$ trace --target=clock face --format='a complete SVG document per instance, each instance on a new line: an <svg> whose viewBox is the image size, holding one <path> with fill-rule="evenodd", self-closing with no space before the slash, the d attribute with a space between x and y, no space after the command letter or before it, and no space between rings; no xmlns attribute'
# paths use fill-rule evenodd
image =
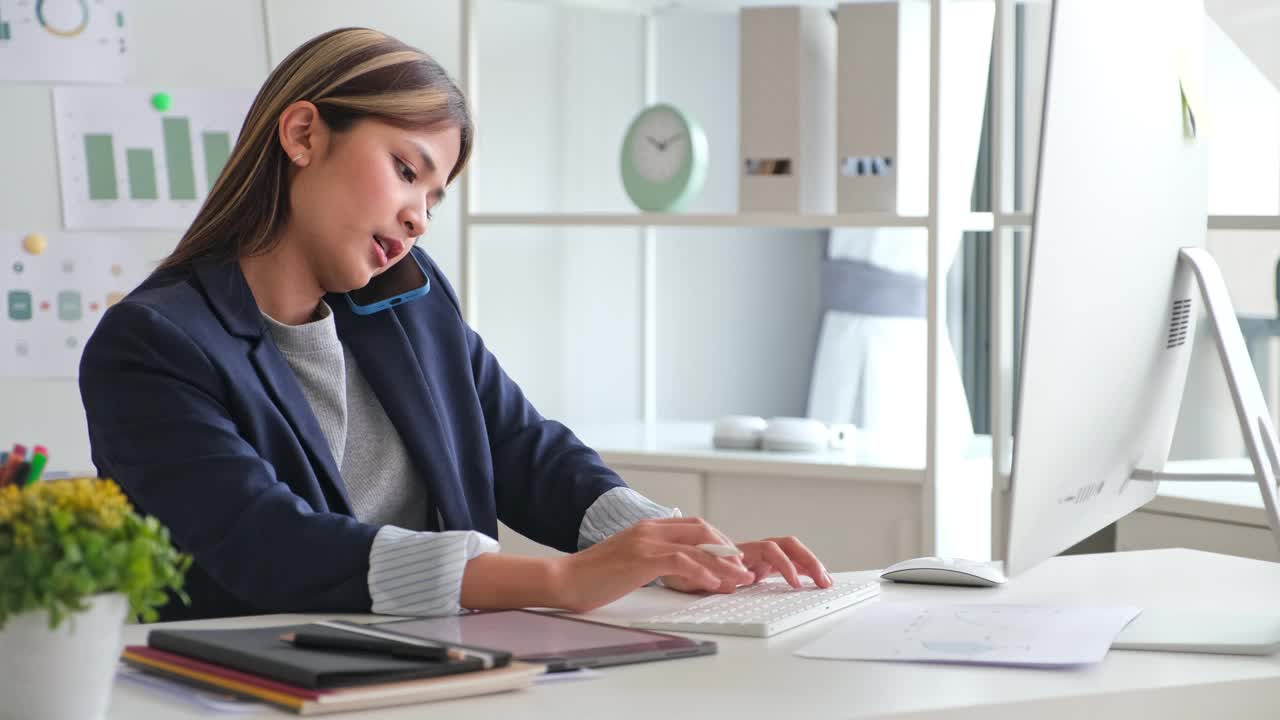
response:
<svg viewBox="0 0 1280 720"><path fill-rule="evenodd" d="M633 166L638 175L649 182L662 183L671 180L685 165L691 151L691 141L685 124L677 114L669 109L660 107L646 113L636 122L628 149Z"/></svg>
<svg viewBox="0 0 1280 720"><path fill-rule="evenodd" d="M621 145L620 167L624 190L640 210L673 212L682 208L700 189L705 179L708 160L707 140L701 128L693 118L671 105L659 104L642 110L630 125Z"/></svg>

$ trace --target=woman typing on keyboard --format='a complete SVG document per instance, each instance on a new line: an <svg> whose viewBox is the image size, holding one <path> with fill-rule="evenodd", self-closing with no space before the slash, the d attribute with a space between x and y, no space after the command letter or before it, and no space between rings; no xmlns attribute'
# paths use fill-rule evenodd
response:
<svg viewBox="0 0 1280 720"><path fill-rule="evenodd" d="M195 562L185 585L191 604L171 603L161 611L163 620L283 612L372 612L403 615L449 614L464 608L555 607L585 612L658 579L676 590L726 593L777 572L796 588L804 574L825 588L832 582L817 558L793 537L736 544L741 557L714 550L735 543L700 518L683 518L633 491L566 427L539 414L462 317L458 300L436 264L416 243L427 231L433 211L472 153L473 131L465 100L435 60L372 29L343 29L324 34L299 47L270 74L250 108L230 159L175 250L146 282L106 313L82 355L80 382L94 461L101 476L114 478L140 510L158 518ZM530 538L571 554L551 559L503 555L495 541L498 519Z"/></svg>

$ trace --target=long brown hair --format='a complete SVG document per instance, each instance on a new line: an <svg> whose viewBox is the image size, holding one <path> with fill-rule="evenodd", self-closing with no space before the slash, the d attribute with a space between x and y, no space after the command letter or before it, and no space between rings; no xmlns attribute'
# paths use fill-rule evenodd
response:
<svg viewBox="0 0 1280 720"><path fill-rule="evenodd" d="M336 134L345 131L360 119L374 118L399 127L424 131L454 126L461 131L460 155L448 178L449 183L464 169L471 151L474 129L463 95L434 58L384 33L364 28L342 28L317 36L294 50L271 73L253 101L229 159L194 220L174 250L158 267L163 270L187 267L198 261L226 261L268 252L276 241L277 232L288 217L287 172L289 161L277 140L277 120L290 103L304 99L316 105L322 119Z"/></svg>

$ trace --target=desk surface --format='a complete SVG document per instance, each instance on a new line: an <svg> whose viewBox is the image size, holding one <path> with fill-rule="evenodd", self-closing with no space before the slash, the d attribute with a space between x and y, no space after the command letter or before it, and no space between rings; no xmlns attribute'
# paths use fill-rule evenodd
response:
<svg viewBox="0 0 1280 720"><path fill-rule="evenodd" d="M433 704L431 714L452 719L611 717L649 720L657 716L720 716L848 718L1023 718L1033 713L1036 720L1097 716L1274 718L1280 699L1280 656L1252 657L1112 651L1103 663L1077 670L1046 670L802 659L791 653L855 611L855 607L768 639L703 636L719 642L719 655L603 669L599 679L549 684L514 693ZM1178 549L1053 558L1000 588L986 589L885 585L880 602L923 599L964 602L1112 603L1194 611L1273 612L1280 589L1280 564ZM205 718L191 706L131 684L116 683L108 716L112 720ZM646 588L587 616L615 623L681 606L691 599L668 590ZM317 616L279 615L180 623L185 626L222 627L282 624L303 621ZM346 717L422 718L424 706L408 706ZM143 643L150 625L126 627L125 642ZM284 717L282 712L269 710L239 717Z"/></svg>

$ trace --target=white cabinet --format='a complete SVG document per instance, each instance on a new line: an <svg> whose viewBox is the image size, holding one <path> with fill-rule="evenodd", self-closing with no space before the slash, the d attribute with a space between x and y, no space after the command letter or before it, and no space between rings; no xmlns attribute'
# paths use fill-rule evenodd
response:
<svg viewBox="0 0 1280 720"><path fill-rule="evenodd" d="M1245 525L1216 520L1167 514L1143 510L1132 513L1119 521L1116 527L1116 550L1121 551L1180 547L1276 562L1280 562L1280 552L1269 529L1263 526Z"/></svg>
<svg viewBox="0 0 1280 720"><path fill-rule="evenodd" d="M813 550L831 572L882 567L902 559L922 554L920 520L923 501L924 469L899 466L902 456L875 455L869 445L858 454L835 450L810 453L717 450L711 447L711 423L670 422L647 425L640 423L577 428L578 435L600 452L603 459L637 490L664 504L678 503L685 515L699 514L738 542L793 534ZM982 479L990 478L990 463L979 463L972 471Z"/></svg>
<svg viewBox="0 0 1280 720"><path fill-rule="evenodd" d="M613 466L628 485L644 496L667 507L679 508L684 517L704 517L706 513L704 502L704 476L695 472L685 472L662 470L653 470L623 466Z"/></svg>
<svg viewBox="0 0 1280 720"><path fill-rule="evenodd" d="M886 450L885 443L866 438L859 453L834 450L811 453L718 450L711 447L711 423L671 422L648 425L640 423L577 427L574 432L635 490L664 506L680 508L684 516L701 516L739 542L793 534L812 549L831 572L880 568L904 559L929 553L922 545L920 521L925 501L923 468L901 467L903 454ZM966 491L940 497L960 520L940 523L938 531L952 546L964 549L962 556L978 558L987 541L986 500L991 476L989 440L975 442L954 472ZM503 551L536 556L558 555L502 527Z"/></svg>
<svg viewBox="0 0 1280 720"><path fill-rule="evenodd" d="M701 516L739 542L792 534L808 545L831 572L883 567L898 560L920 554L919 539L920 487L919 483L895 483L844 477L798 477L784 473L770 474L703 471L707 467L695 459L668 457L669 462L683 461L689 469L681 471L647 469L609 463L631 487L647 497L666 506L679 508L685 517ZM539 545L501 525L501 543L504 552L549 558L562 553Z"/></svg>
<svg viewBox="0 0 1280 720"><path fill-rule="evenodd" d="M1144 507L1116 522L1116 550L1135 550L1180 547L1272 561L1280 561L1280 550L1269 528L1260 489L1250 482L1191 482L1161 483L1156 497ZM1170 462L1170 472L1214 474L1218 473L1242 474L1252 472L1249 461L1242 458Z"/></svg>
<svg viewBox="0 0 1280 720"><path fill-rule="evenodd" d="M735 540L754 540L768 537L794 535L817 554L829 571L848 571L883 567L899 560L919 555L920 485L861 481L856 478L801 478L781 476L711 473L707 481L707 518Z"/></svg>
<svg viewBox="0 0 1280 720"><path fill-rule="evenodd" d="M501 552L532 557L555 557L565 554L559 551L535 542L522 535L499 522L499 540L501 547Z"/></svg>
<svg viewBox="0 0 1280 720"><path fill-rule="evenodd" d="M614 466L613 468L628 485L644 496L667 507L679 508L685 517L704 516L703 503L703 476L697 473L660 471ZM499 522L500 541L503 552L536 557L552 557L564 554L554 549L538 544Z"/></svg>

